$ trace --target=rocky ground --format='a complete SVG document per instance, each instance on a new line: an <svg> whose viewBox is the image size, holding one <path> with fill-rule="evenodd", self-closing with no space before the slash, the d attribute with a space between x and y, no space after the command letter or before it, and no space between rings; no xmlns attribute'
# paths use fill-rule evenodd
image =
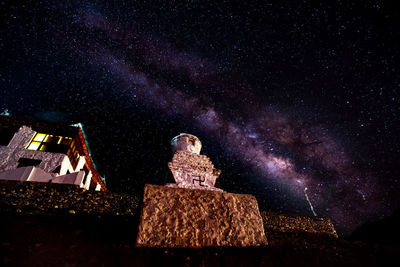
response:
<svg viewBox="0 0 400 267"><path fill-rule="evenodd" d="M21 182L0 180L0 205L2 210L26 214L51 214L55 213L86 214L124 216L134 216L137 212L139 201L139 197L122 194L91 191L84 190L74 185L55 184L51 183L27 182Z"/></svg>
<svg viewBox="0 0 400 267"><path fill-rule="evenodd" d="M273 212L261 211L261 216L263 220L263 224L266 232L289 232L293 233L298 232L302 232L312 234L325 235L334 237L338 237L335 229L332 223L329 218L307 215L283 214Z"/></svg>
<svg viewBox="0 0 400 267"><path fill-rule="evenodd" d="M138 248L134 246L137 233L139 209L139 202L137 197L121 194L83 191L77 188L58 185L8 182L0 182L0 237L0 264L8 266L111 266L115 265L142 266L261 266L293 265L298 266L399 266L400 248L368 244L358 241L349 241L328 235L303 232L283 232L266 228L269 246L254 248L215 248L193 249Z"/></svg>

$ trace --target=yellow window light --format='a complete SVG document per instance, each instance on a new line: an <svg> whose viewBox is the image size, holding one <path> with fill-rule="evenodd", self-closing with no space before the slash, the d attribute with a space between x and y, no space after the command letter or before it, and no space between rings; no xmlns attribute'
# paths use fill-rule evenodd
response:
<svg viewBox="0 0 400 267"><path fill-rule="evenodd" d="M41 143L39 142L32 142L28 147L29 150L37 150L39 147Z"/></svg>
<svg viewBox="0 0 400 267"><path fill-rule="evenodd" d="M38 133L37 133L33 140L33 141L42 142L46 136L46 134Z"/></svg>
<svg viewBox="0 0 400 267"><path fill-rule="evenodd" d="M45 141L43 142L48 142L54 137L51 135L47 135L45 139L44 138Z"/></svg>

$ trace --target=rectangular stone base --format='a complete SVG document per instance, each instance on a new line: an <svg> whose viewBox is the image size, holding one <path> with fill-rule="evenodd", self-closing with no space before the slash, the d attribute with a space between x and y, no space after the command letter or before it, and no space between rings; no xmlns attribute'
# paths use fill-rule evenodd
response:
<svg viewBox="0 0 400 267"><path fill-rule="evenodd" d="M147 247L175 247L194 248L228 246L242 247L266 245L267 243L257 201L253 195L236 194L204 190L197 190L151 185L146 185L145 189L136 245Z"/></svg>

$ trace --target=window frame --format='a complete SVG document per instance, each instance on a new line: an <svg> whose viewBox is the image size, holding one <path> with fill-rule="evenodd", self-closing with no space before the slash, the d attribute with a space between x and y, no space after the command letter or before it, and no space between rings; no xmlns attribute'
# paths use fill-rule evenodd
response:
<svg viewBox="0 0 400 267"><path fill-rule="evenodd" d="M64 136L35 132L35 133L29 143L26 147L27 150L36 151L55 153L61 153L66 154L69 149L71 144L73 140L73 138ZM61 150L62 147L68 148L66 152L65 153L61 152L59 152L49 151L49 150L45 148L49 146L55 148L58 146ZM65 140L69 140L68 144L63 144L64 139ZM58 141L56 142L53 141L52 138L58 138Z"/></svg>

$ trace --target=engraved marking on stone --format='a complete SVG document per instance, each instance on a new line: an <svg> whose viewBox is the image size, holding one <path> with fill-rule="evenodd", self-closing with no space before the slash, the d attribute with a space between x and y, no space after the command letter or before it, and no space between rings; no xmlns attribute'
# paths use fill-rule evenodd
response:
<svg viewBox="0 0 400 267"><path fill-rule="evenodd" d="M194 185L196 180L196 182L200 182L198 184L201 186L205 186L203 183L205 182L205 178L203 175L203 180L201 176L194 176L192 177L196 177L199 179L193 179L192 181Z"/></svg>
<svg viewBox="0 0 400 267"><path fill-rule="evenodd" d="M214 186L217 179L221 172L222 171L215 169L210 159L204 155L200 155L201 143L197 137L189 134L181 134L172 139L171 144L175 152L171 162L168 163L168 166L174 176L175 184L167 184L167 186L174 187L201 189L220 191L224 191Z"/></svg>

